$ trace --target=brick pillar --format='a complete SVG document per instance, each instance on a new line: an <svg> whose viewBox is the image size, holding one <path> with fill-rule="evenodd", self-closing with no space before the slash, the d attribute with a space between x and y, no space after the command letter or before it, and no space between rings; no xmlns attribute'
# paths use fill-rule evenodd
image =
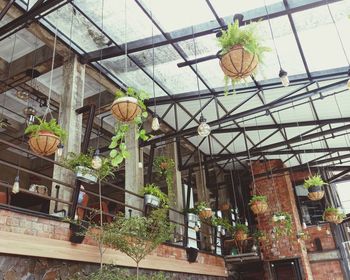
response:
<svg viewBox="0 0 350 280"><path fill-rule="evenodd" d="M313 280L310 264L308 260L306 248L303 241L298 241L296 235L297 232L302 230L296 203L291 177L288 171L284 173L273 174L273 176L266 176L255 178L256 194L267 196L269 208L265 214L256 216L258 229L268 233L267 236L269 242L264 242L261 244L263 259L266 261L271 261L289 258L300 258L303 271L305 275L305 279ZM291 236L281 237L274 243L272 242L271 235L273 227L272 220L273 213L280 211L288 212L292 217L292 222L293 232ZM283 163L279 160L271 160L267 162L262 162L256 161L252 163L252 170L255 175L261 173L270 172L271 169L275 169L284 168ZM265 272L268 276L268 271Z"/></svg>
<svg viewBox="0 0 350 280"><path fill-rule="evenodd" d="M69 152L79 153L81 149L82 121L82 115L76 114L75 110L83 106L85 77L85 65L80 64L76 56L74 56L63 65L63 76L64 90L61 96L59 118L58 122L67 133L67 139L64 144L63 157L66 157ZM75 182L75 177L72 172L64 168L54 165L53 178L57 179L74 186ZM72 193L72 189L64 186L60 186L59 198L64 200L71 201ZM68 210L68 206L64 204L58 203L58 209L64 209ZM53 183L51 193L52 197L56 195L55 183ZM52 213L55 205L54 201L51 201L50 208L50 213Z"/></svg>

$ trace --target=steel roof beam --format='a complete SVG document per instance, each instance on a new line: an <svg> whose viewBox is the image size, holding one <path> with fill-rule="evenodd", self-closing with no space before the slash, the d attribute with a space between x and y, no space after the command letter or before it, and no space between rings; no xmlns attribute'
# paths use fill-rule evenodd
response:
<svg viewBox="0 0 350 280"><path fill-rule="evenodd" d="M15 0L10 0L3 9L0 14L0 22L6 14L13 4L14 4Z"/></svg>

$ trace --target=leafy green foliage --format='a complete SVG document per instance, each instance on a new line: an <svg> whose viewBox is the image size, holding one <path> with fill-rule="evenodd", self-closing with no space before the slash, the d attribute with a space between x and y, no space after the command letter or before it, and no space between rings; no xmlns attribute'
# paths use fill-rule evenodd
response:
<svg viewBox="0 0 350 280"><path fill-rule="evenodd" d="M207 202L204 201L196 203L196 205L197 213L201 211L205 210L205 208L210 208L209 204Z"/></svg>
<svg viewBox="0 0 350 280"><path fill-rule="evenodd" d="M162 176L165 176L166 184L167 184L168 192L169 197L173 200L174 196L174 174L175 164L174 160L165 156L159 156L157 157L156 157L153 164L155 168L155 171Z"/></svg>
<svg viewBox="0 0 350 280"><path fill-rule="evenodd" d="M38 117L35 117L38 122L38 124L29 124L25 131L25 134L29 134L34 137L38 135L39 132L44 131L50 132L60 138L61 142L63 142L66 138L67 134L57 123L56 119L52 119L48 122Z"/></svg>
<svg viewBox="0 0 350 280"><path fill-rule="evenodd" d="M69 153L67 157L62 161L63 165L67 167L67 168L76 172L78 166L82 166L88 168L90 173L97 176L100 180L102 180L107 177L114 177L115 168L112 166L110 158L101 157L102 161L102 165L100 169L95 171L92 167L92 161L94 152L91 148L86 155L82 153L78 154L77 154L73 152Z"/></svg>
<svg viewBox="0 0 350 280"><path fill-rule="evenodd" d="M236 224L233 228L233 230L234 234L239 231L242 232L246 233L247 234L249 233L249 229L248 228L245 224L237 223Z"/></svg>
<svg viewBox="0 0 350 280"><path fill-rule="evenodd" d="M143 259L162 243L169 239L173 231L173 227L170 223L167 217L167 210L163 209L159 209L151 212L151 213L148 217L134 216L127 218L124 216L117 217L116 220L111 223L104 226L104 241L107 246L121 251L135 261L138 270L139 263Z"/></svg>
<svg viewBox="0 0 350 280"><path fill-rule="evenodd" d="M224 218L213 216L211 221L212 225L218 227L216 226L221 226L227 230L231 232L233 231L233 227L232 225L227 218Z"/></svg>
<svg viewBox="0 0 350 280"><path fill-rule="evenodd" d="M198 215L198 209L196 208L191 208L187 209L184 209L183 212L184 214L188 213L192 213L193 214Z"/></svg>
<svg viewBox="0 0 350 280"><path fill-rule="evenodd" d="M249 203L250 206L253 202L258 201L267 202L267 197L262 195L253 195Z"/></svg>
<svg viewBox="0 0 350 280"><path fill-rule="evenodd" d="M327 207L324 212L323 217L324 221L325 220L325 216L328 214L335 215L337 215L339 220L343 220L346 216L346 214L341 211L340 210L340 209L332 207Z"/></svg>
<svg viewBox="0 0 350 280"><path fill-rule="evenodd" d="M272 220L274 224L274 231L277 237L282 236L290 236L292 233L293 232L292 227L292 215L287 212L277 212L273 214Z"/></svg>
<svg viewBox="0 0 350 280"><path fill-rule="evenodd" d="M124 269L120 269L116 267L110 266L106 267L102 270L103 271L99 270L89 275L85 275L81 272L78 273L72 278L69 280L136 280L137 276L130 273L128 270ZM167 277L162 273L151 273L153 274L141 275L140 275L138 279L141 280L166 280L170 279Z"/></svg>
<svg viewBox="0 0 350 280"><path fill-rule="evenodd" d="M143 195L148 194L155 196L159 198L161 202L161 206L164 207L168 207L169 203L169 199L167 195L163 192L160 189L157 185L153 184L148 184L144 186L145 187L141 190L141 194Z"/></svg>
<svg viewBox="0 0 350 280"><path fill-rule="evenodd" d="M111 162L114 167L119 167L123 162L129 155L126 145L125 141L125 137L130 128L130 123L117 123L115 130L115 135L112 137L110 145L109 144ZM119 98L127 96L133 97L137 99L138 104L142 110L142 113L135 118L133 122L137 127L137 139L144 141L148 140L151 137L147 134L146 130L141 128L143 122L148 116L147 109L143 101L149 99L149 95L145 92L141 90L137 91L132 88L128 88L126 92L119 90L116 93L116 98Z"/></svg>
<svg viewBox="0 0 350 280"><path fill-rule="evenodd" d="M314 186L322 186L326 184L323 180L319 174L317 174L312 176L311 176L307 179L304 181L304 187L307 189Z"/></svg>

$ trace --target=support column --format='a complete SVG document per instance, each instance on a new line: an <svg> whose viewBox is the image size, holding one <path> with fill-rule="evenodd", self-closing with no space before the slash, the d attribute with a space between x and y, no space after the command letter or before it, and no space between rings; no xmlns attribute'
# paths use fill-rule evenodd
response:
<svg viewBox="0 0 350 280"><path fill-rule="evenodd" d="M144 173L139 173L143 170L139 166L139 148L137 136L137 129L135 124L130 124L129 132L128 130L125 140L127 148L129 152L129 157L125 161L125 190L131 191L135 193L139 193L141 187L141 183L140 176ZM136 207L143 210L143 200L133 195L126 192L125 195L125 204ZM142 214L138 211L132 209L131 208L133 215L139 215ZM125 207L125 214L129 216L129 207Z"/></svg>
<svg viewBox="0 0 350 280"><path fill-rule="evenodd" d="M83 106L85 77L85 65L80 64L76 55L63 64L63 79L64 89L61 97L59 117L58 122L68 135L64 146L63 157L66 157L69 152L79 153L81 149L82 121L82 115L77 115L75 110ZM72 172L64 168L58 166L54 166L53 177L66 183L74 186L75 182L75 177ZM64 200L71 201L73 189L60 185L59 198ZM68 205L59 203L58 206L58 210L64 209L68 212ZM56 196L56 184L54 183L51 190L51 196ZM50 213L53 213L55 205L55 201L51 201L50 208ZM58 160L57 155L55 160Z"/></svg>

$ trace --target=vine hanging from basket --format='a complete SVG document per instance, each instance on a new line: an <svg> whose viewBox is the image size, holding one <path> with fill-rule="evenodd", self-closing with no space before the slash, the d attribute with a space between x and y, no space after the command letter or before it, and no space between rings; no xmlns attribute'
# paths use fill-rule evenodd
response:
<svg viewBox="0 0 350 280"><path fill-rule="evenodd" d="M293 231L292 226L292 216L288 212L284 212L280 211L282 212L277 212L273 214L272 218L273 226L273 230L275 234L276 237L290 236L291 235Z"/></svg>
<svg viewBox="0 0 350 280"><path fill-rule="evenodd" d="M148 115L144 101L148 99L149 95L143 90L136 90L133 88L128 88L126 92L119 90L116 93L116 98L112 106L112 113L119 121L116 126L115 134L112 138L109 146L110 152L111 163L114 167L118 167L129 155L125 141L126 134L129 130L132 123L136 125L137 131L136 138L144 141L148 140L150 136L146 134L146 130L142 128L142 124Z"/></svg>
<svg viewBox="0 0 350 280"><path fill-rule="evenodd" d="M221 50L218 54L220 61L220 66L225 75L224 77L225 83L225 94L228 94L228 86L229 80L231 80L233 91L236 83L248 77L256 71L259 63L263 61L263 54L268 51L270 51L270 49L261 45L260 40L256 33L256 23L250 23L249 26L242 28L239 27L239 21L235 20L234 24L228 24L227 30L222 30L221 35L218 40Z"/></svg>
<svg viewBox="0 0 350 280"><path fill-rule="evenodd" d="M174 193L174 174L175 164L174 160L165 156L160 156L156 158L155 159L153 164L155 168L155 170L160 176L165 177L166 182L168 191L168 195L170 199L174 199L175 194Z"/></svg>

